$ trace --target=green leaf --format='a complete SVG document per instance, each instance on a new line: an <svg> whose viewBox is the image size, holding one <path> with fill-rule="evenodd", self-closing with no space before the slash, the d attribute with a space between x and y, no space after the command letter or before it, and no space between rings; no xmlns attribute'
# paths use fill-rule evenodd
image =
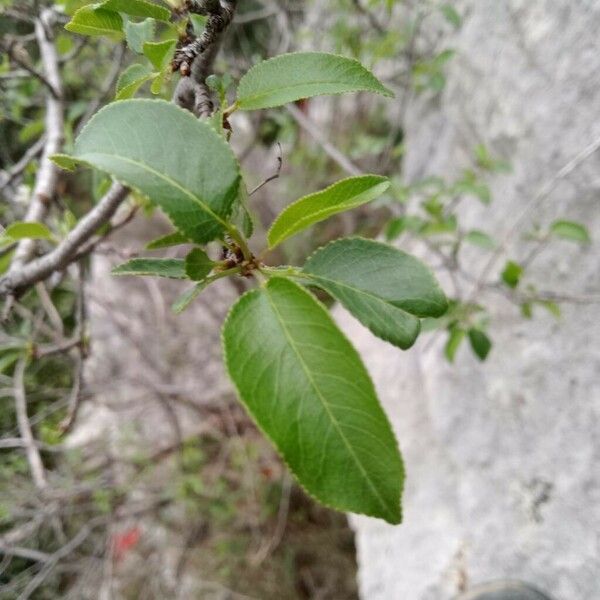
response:
<svg viewBox="0 0 600 600"><path fill-rule="evenodd" d="M116 94L115 99L120 100L129 98L133 96L139 88L143 84L156 75L145 65L137 64L131 64L120 76L116 85Z"/></svg>
<svg viewBox="0 0 600 600"><path fill-rule="evenodd" d="M151 85L151 92L155 95L160 93L165 82L171 76L171 67L170 63L174 53L176 40L167 40L162 42L147 42L143 44L143 54L147 57L158 72Z"/></svg>
<svg viewBox="0 0 600 600"><path fill-rule="evenodd" d="M494 240L487 234L479 230L471 230L464 236L464 241L482 248L489 249L493 249L496 245Z"/></svg>
<svg viewBox="0 0 600 600"><path fill-rule="evenodd" d="M202 244L222 235L237 192L240 176L238 163L230 147L209 125L198 120L189 112L163 100L132 99L109 104L93 117L75 142L73 157L101 169L124 183L137 189L164 210L178 229L191 241Z"/></svg>
<svg viewBox="0 0 600 600"><path fill-rule="evenodd" d="M586 244L591 243L591 239L588 231L586 227L580 223L564 220L559 220L552 223L550 230L552 234L563 239L579 243Z"/></svg>
<svg viewBox="0 0 600 600"><path fill-rule="evenodd" d="M170 67L165 67L154 79L150 87L151 94L157 95L161 93L163 86L168 79L171 73Z"/></svg>
<svg viewBox="0 0 600 600"><path fill-rule="evenodd" d="M406 228L406 222L405 217L398 217L390 220L387 224L385 230L385 236L387 241L393 241L397 239L404 232Z"/></svg>
<svg viewBox="0 0 600 600"><path fill-rule="evenodd" d="M367 91L389 96L394 96L376 77L356 60L331 54L313 52L285 54L262 62L249 70L241 80L238 89L237 106L243 110L255 110L283 105L301 99L321 95L339 94L349 92Z"/></svg>
<svg viewBox="0 0 600 600"><path fill-rule="evenodd" d="M198 248L194 248L186 257L185 262L185 271L189 279L196 281L201 281L206 278L213 269L214 263L202 249Z"/></svg>
<svg viewBox="0 0 600 600"><path fill-rule="evenodd" d="M182 234L177 231L156 239L151 242L147 244L146 249L153 250L165 248L183 244L188 244L189 240Z"/></svg>
<svg viewBox="0 0 600 600"><path fill-rule="evenodd" d="M492 343L488 336L481 330L477 328L471 328L468 333L471 347L476 356L482 361L485 361L492 347Z"/></svg>
<svg viewBox="0 0 600 600"><path fill-rule="evenodd" d="M188 290L178 298L172 306L172 309L175 314L179 314L189 307L192 301L195 300L206 287L209 283L205 281L201 281L193 287Z"/></svg>
<svg viewBox="0 0 600 600"><path fill-rule="evenodd" d="M274 444L302 486L322 503L340 510L362 513L396 523L401 522L400 497L404 475L400 454L389 423L378 402L372 382L356 351L336 326L327 311L313 296L291 281L274 276L263 288L246 293L233 307L223 327L224 354L228 370L242 401L258 425Z"/></svg>
<svg viewBox="0 0 600 600"><path fill-rule="evenodd" d="M464 194L473 196L479 199L483 204L488 205L491 203L491 192L488 185L481 181L473 171L467 170L464 173L462 178L453 186L452 193L457 195Z"/></svg>
<svg viewBox="0 0 600 600"><path fill-rule="evenodd" d="M561 309L559 305L555 302L546 300L540 300L535 302L544 308L553 316L557 319L561 319Z"/></svg>
<svg viewBox="0 0 600 600"><path fill-rule="evenodd" d="M132 259L116 267L111 271L113 275L156 276L177 279L187 279L184 259L137 258L139 259Z"/></svg>
<svg viewBox="0 0 600 600"><path fill-rule="evenodd" d="M346 179L338 182L323 190L304 197L289 205L275 220L268 233L269 248L273 248L286 239L308 227L333 215L359 206L375 199L389 188L390 183L387 178L374 175L366 175Z"/></svg>
<svg viewBox="0 0 600 600"><path fill-rule="evenodd" d="M120 15L116 12L100 8L95 8L95 5L87 5L76 11L70 22L65 25L65 29L71 32L89 36L102 35L107 35L113 37L122 37L123 21Z"/></svg>
<svg viewBox="0 0 600 600"><path fill-rule="evenodd" d="M169 10L161 6L145 0L106 0L100 4L94 5L98 8L126 14L130 16L143 18L150 17L162 21L169 22L171 14Z"/></svg>
<svg viewBox="0 0 600 600"><path fill-rule="evenodd" d="M506 264L501 276L506 285L512 289L516 288L519 284L522 277L523 271L522 266L517 263L513 261L508 261Z"/></svg>
<svg viewBox="0 0 600 600"><path fill-rule="evenodd" d="M252 237L254 230L254 221L251 214L249 204L249 197L245 182L242 181L240 185L237 201L235 207L233 221L241 230L246 238Z"/></svg>
<svg viewBox="0 0 600 600"><path fill-rule="evenodd" d="M475 156L478 166L483 169L494 172L511 172L511 165L505 160L495 158L483 144L480 144L475 147Z"/></svg>
<svg viewBox="0 0 600 600"><path fill-rule="evenodd" d="M14 222L7 227L3 235L14 240L31 239L36 239L55 240L49 228L40 222Z"/></svg>
<svg viewBox="0 0 600 600"><path fill-rule="evenodd" d="M67 155L58 153L50 156L49 159L62 169L70 171L74 171L79 165L79 161Z"/></svg>
<svg viewBox="0 0 600 600"><path fill-rule="evenodd" d="M128 45L130 49L139 54L143 54L143 44L151 40L154 35L155 29L155 23L154 19L148 18L141 22L137 23L126 20L125 25L125 34Z"/></svg>
<svg viewBox="0 0 600 600"><path fill-rule="evenodd" d="M145 42L143 45L143 53L150 61L156 70L162 71L169 63L175 50L176 40L167 40L162 42Z"/></svg>
<svg viewBox="0 0 600 600"><path fill-rule="evenodd" d="M439 9L447 21L456 28L460 27L462 23L462 19L460 15L456 9L451 5L451 4L447 3L440 6Z"/></svg>
<svg viewBox="0 0 600 600"><path fill-rule="evenodd" d="M452 327L449 331L449 337L445 346L444 352L447 359L450 363L453 363L457 352L465 336L465 332L463 329L456 327Z"/></svg>
<svg viewBox="0 0 600 600"><path fill-rule="evenodd" d="M403 349L409 348L415 341L420 331L420 317L438 317L445 313L448 304L445 296L429 269L417 259L395 248L375 241L359 238L347 238L332 242L314 253L307 261L302 272L310 277L310 282L329 293L377 336Z"/></svg>

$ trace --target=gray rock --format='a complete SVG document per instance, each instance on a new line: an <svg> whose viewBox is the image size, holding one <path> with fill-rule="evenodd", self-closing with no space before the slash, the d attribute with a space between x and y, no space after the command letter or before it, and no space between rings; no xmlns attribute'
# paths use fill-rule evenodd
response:
<svg viewBox="0 0 600 600"><path fill-rule="evenodd" d="M476 0L460 3L466 15L464 25L450 45L457 49L442 98L416 97L407 113L405 176L409 181L433 174L455 178L467 164L478 142L512 161L513 173L492 177L493 203L488 209L474 201L462 203L462 222L489 232L499 239L514 230L503 256L489 275L496 280L507 257L521 259L527 250L521 236L534 224L547 225L559 217L585 222L596 242L588 247L558 241L547 247L528 272L526 282L573 297L559 321L542 313L525 322L516 306L495 293L478 294L477 299L491 309L494 348L486 363L478 363L464 347L452 366L442 358L443 337L423 335L416 348L404 354L377 340L340 310L339 321L363 354L398 435L407 466L404 524L395 528L367 518L351 518L357 533L362 597L369 600L447 600L478 583L505 578L525 580L563 600L593 600L600 597L600 329L597 305L586 303L584 298L600 294L600 252L600 152L578 160L564 177L556 177L562 168L600 138L600 54L598 44L600 1L545 0ZM465 256L464 264L469 273L479 274L487 258L480 252ZM469 296L468 284L460 292Z"/></svg>

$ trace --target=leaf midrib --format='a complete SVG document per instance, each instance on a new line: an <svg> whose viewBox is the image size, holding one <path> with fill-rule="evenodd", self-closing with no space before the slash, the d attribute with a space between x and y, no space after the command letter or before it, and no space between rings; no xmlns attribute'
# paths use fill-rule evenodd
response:
<svg viewBox="0 0 600 600"><path fill-rule="evenodd" d="M301 218L283 231L281 235L276 238L274 242L279 243L294 234L304 229L305 223L310 223L316 217L320 217L327 214L332 210L334 215L342 205L347 211L360 206L365 202L355 202L348 204L344 204L343 202L334 206L314 212L309 216ZM289 206L290 208L304 201L304 198ZM285 213L282 213L281 217L285 216Z"/></svg>
<svg viewBox="0 0 600 600"><path fill-rule="evenodd" d="M329 406L312 377L311 373L286 326L284 321L275 304L271 299L268 288L265 288L266 296L269 303L279 322L282 331L297 357L301 365L306 377L311 385L343 442L368 484L377 499L386 512L394 518L394 512L389 507L378 491L361 462L358 458L348 440L340 427L339 423L331 411Z"/></svg>
<svg viewBox="0 0 600 600"><path fill-rule="evenodd" d="M89 155L96 156L100 156L122 160L123 162L132 164L152 174L169 183L199 205L202 209L216 220L220 224L227 229L229 224L217 214L203 201L197 197L192 192L181 185L176 181L170 177L154 169L146 164L133 159L116 154L110 154L103 152L90 152ZM87 160L82 155L81 160Z"/></svg>
<svg viewBox="0 0 600 600"><path fill-rule="evenodd" d="M391 301L379 296L377 296L369 292L340 281L331 279L320 275L312 274L308 272L303 272L303 274L314 280L319 280L348 289L359 294L361 294L387 304L391 307L396 309L410 317L419 319L420 317L409 312L405 309L397 306Z"/></svg>
<svg viewBox="0 0 600 600"><path fill-rule="evenodd" d="M244 102L255 101L260 100L274 94L282 91L304 87L308 85L321 85L325 84L332 85L338 85L347 86L352 84L346 84L346 83L328 80L320 81L322 80L314 80L316 81L311 81L277 87L265 92L251 96L249 96L238 98L238 103L243 109ZM354 86L349 89L343 91L345 92L358 91L370 91L373 89L377 92L383 94L383 91L377 88L366 88L363 86Z"/></svg>

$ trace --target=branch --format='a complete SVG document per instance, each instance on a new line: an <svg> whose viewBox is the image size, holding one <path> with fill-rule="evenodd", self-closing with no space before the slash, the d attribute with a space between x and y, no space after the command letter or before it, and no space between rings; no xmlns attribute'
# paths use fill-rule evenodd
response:
<svg viewBox="0 0 600 600"><path fill-rule="evenodd" d="M253 195L269 183L279 178L280 176L283 164L282 148L280 143L277 142L278 149L277 162L277 167L275 172L264 180L247 194L249 197Z"/></svg>
<svg viewBox="0 0 600 600"><path fill-rule="evenodd" d="M485 284L488 277L498 261L506 250L510 241L518 232L524 220L544 202L554 189L557 183L566 177L578 168L584 162L600 150L600 137L598 137L561 168L547 183L540 188L538 192L529 203L528 202L509 228L502 241L484 266L478 278L478 281L470 297L471 300L475 299Z"/></svg>
<svg viewBox="0 0 600 600"><path fill-rule="evenodd" d="M173 71L180 71L184 77L188 75L195 59L209 49L213 49L218 45L222 35L229 25L233 18L236 2L225 2L223 6L219 0L187 0L186 9L191 13L209 15L204 30L201 36L177 49L172 62Z"/></svg>
<svg viewBox="0 0 600 600"><path fill-rule="evenodd" d="M0 553L9 556L13 556L23 558L25 559L43 563L47 562L51 555L32 549L15 546L10 546L0 543Z"/></svg>
<svg viewBox="0 0 600 600"><path fill-rule="evenodd" d="M14 394L17 422L20 435L25 445L25 450L34 483L39 490L44 490L47 486L47 482L44 468L39 451L34 438L27 413L27 401L25 392L24 377L26 363L26 359L22 358L17 364L14 374Z"/></svg>
<svg viewBox="0 0 600 600"><path fill-rule="evenodd" d="M358 12L366 16L369 22L374 29L379 33L385 33L386 31L384 27L380 24L378 20L372 12L363 6L361 0L353 0L353 4L354 4Z"/></svg>
<svg viewBox="0 0 600 600"><path fill-rule="evenodd" d="M52 14L51 9L44 9L39 18L35 22L35 33L41 56L44 75L51 87L52 91L47 93L46 106L45 127L46 131L44 147L29 208L25 216L25 221L38 222L42 221L46 215L51 200L55 192L58 176L58 167L50 160L50 156L60 151L63 140L64 121L62 99L62 84L59 72L58 55L51 36ZM20 242L16 249L11 269L20 270L31 257L35 249L35 240L28 239Z"/></svg>
<svg viewBox="0 0 600 600"><path fill-rule="evenodd" d="M87 243L96 230L110 220L129 193L129 188L115 182L108 192L90 212L81 219L75 227L59 245L46 255L27 263L34 248L32 240L26 240L21 243L32 242L27 245L28 252L22 251L17 261L18 248L12 265L8 272L0 278L0 298L8 297L7 307L10 308L11 300L32 285L48 277L54 272L63 270L78 257L78 250ZM205 83L218 49L222 35L232 20L236 5L236 0L228 0L219 5L219 17L224 26L217 26L213 20L212 30L207 25L209 46L204 46L204 52L194 58L192 66L192 77L182 77L175 91L173 99L178 105L191 111L198 116L206 116L212 109ZM56 174L56 166L47 158L58 151L47 141L37 179L44 182L51 181L53 190ZM46 205L42 202L33 202L25 220L38 221L45 215ZM48 106L47 123L54 126L57 121L57 110L60 106L59 101L53 106L49 99ZM62 135L62 110L60 116L60 132ZM216 4L211 2L211 7L215 8ZM34 200L40 196L34 194ZM48 141L51 136L48 130ZM192 97L194 102L190 103Z"/></svg>
<svg viewBox="0 0 600 600"><path fill-rule="evenodd" d="M32 76L40 81L47 89L49 93L58 99L60 96L60 92L47 77L44 73L38 71L29 63L27 52L22 49L20 51L17 41L8 41L6 42L0 41L0 49L8 55L11 61L15 63L27 72L27 74Z"/></svg>
<svg viewBox="0 0 600 600"><path fill-rule="evenodd" d="M194 113L198 117L206 117L211 115L213 110L209 89L206 84L206 79L210 73L215 57L218 52L223 35L231 23L234 17L237 1L227 1L222 4L217 0L188 0L187 7L190 12L209 15L203 34L197 39L190 38L190 42L177 49L172 64L173 71L179 70L182 76L176 87L173 97L175 102Z"/></svg>
<svg viewBox="0 0 600 600"><path fill-rule="evenodd" d="M34 160L43 150L46 142L45 137L42 137L27 149L19 161L14 164L10 169L0 172L0 191L8 185L26 169L30 162Z"/></svg>
<svg viewBox="0 0 600 600"><path fill-rule="evenodd" d="M306 116L297 106L290 104L286 108L299 125L309 133L321 146L331 159L335 162L345 171L351 175L358 175L362 174L362 170L358 167L339 150L329 142L319 126Z"/></svg>
<svg viewBox="0 0 600 600"><path fill-rule="evenodd" d="M100 519L94 519L82 527L76 535L65 545L47 558L43 567L39 572L28 584L22 593L19 595L17 600L28 600L49 575L57 563L64 558L68 556L78 548L88 537L92 533L93 529L101 523Z"/></svg>
<svg viewBox="0 0 600 600"><path fill-rule="evenodd" d="M81 219L75 227L57 247L47 254L27 264L21 268L11 268L0 280L0 297L17 295L32 285L44 279L56 271L62 270L70 264L77 251L93 234L98 228L109 221L130 192L127 187L115 182L110 189L94 208Z"/></svg>
<svg viewBox="0 0 600 600"><path fill-rule="evenodd" d="M113 89L119 76L121 67L126 53L126 45L122 42L117 48L114 54L111 67L99 91L93 101L90 102L84 114L78 124L75 133L77 137L85 125L100 107L102 103Z"/></svg>

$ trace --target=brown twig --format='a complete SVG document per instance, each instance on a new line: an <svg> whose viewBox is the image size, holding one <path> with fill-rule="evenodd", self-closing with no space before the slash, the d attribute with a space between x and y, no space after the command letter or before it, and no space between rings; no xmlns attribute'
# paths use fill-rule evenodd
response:
<svg viewBox="0 0 600 600"><path fill-rule="evenodd" d="M267 178L261 183L254 188L248 195L252 196L270 182L279 178L282 169L283 163L282 149L281 144L277 142L279 152L277 158L277 165L276 172L272 175Z"/></svg>

